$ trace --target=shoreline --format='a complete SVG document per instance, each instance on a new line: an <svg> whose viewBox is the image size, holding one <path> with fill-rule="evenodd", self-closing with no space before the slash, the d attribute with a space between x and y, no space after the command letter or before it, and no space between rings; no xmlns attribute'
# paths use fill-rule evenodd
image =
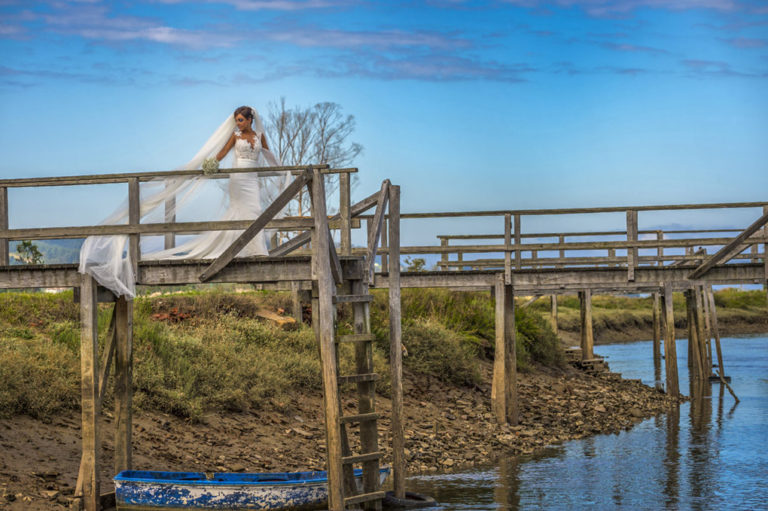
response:
<svg viewBox="0 0 768 511"><path fill-rule="evenodd" d="M490 403L490 384L465 387L439 382L436 378L407 372L404 380L406 455L409 473L451 472L490 464L500 456L537 454L542 448L597 434L615 433L632 428L636 423L664 412L677 401L635 380L625 380L609 373L593 377L570 367L559 370L540 367L518 376L520 425L499 427L492 418ZM134 469L241 472L323 470L324 434L320 393L302 393L282 402L272 400L261 409L245 413L208 413L197 423L164 413L136 412L134 419ZM5 453L0 463L0 503L12 510L66 509L72 498L79 461L79 411L59 415L48 424L22 415L0 420L0 441ZM102 493L111 490L113 442L113 422L110 410L103 411ZM380 448L385 451L384 464L391 460L389 421L390 399L377 395L377 409L384 416L380 421ZM354 413L352 393L344 401L345 413ZM353 452L358 438L355 427L349 436ZM487 383L491 368L489 363L483 367Z"/></svg>

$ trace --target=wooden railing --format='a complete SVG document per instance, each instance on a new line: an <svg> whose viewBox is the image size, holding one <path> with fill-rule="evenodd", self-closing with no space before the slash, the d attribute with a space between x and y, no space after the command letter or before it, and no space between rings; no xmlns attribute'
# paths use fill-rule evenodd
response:
<svg viewBox="0 0 768 511"><path fill-rule="evenodd" d="M404 221L415 219L478 218L491 220L495 217L503 221L504 232L477 234L438 234L439 246L400 246L400 254L439 255L438 270L503 270L509 284L512 271L545 269L619 267L626 269L628 281L633 281L635 270L641 266L690 265L692 278L699 278L716 264L745 262L756 263L763 262L768 280L768 202L729 203L620 207L421 213L404 213L400 216ZM663 229L645 225L641 228L638 220L641 212L672 212L684 210L711 210L716 209L741 210L761 207L763 214L748 227L697 229ZM521 232L525 217L552 215L593 215L603 213L624 213L626 217L626 228L621 230L584 230L573 232ZM385 241L379 251L384 258L388 251ZM480 258L472 259L465 256L482 253ZM370 229L371 217L366 216ZM640 239L648 235L654 239ZM503 243L492 243L498 239Z"/></svg>
<svg viewBox="0 0 768 511"><path fill-rule="evenodd" d="M9 264L9 241L81 238L96 235L130 235L129 249L134 262L140 260L139 242L141 235L164 235L166 248L173 248L176 234L192 234L208 231L249 229L254 220L220 221L176 222L174 211L175 197L169 197L165 204L165 221L161 223L140 223L140 182L204 176L200 170L182 171L146 172L0 180L0 266ZM128 223L119 225L97 225L66 227L47 227L10 229L8 188L70 186L127 183L129 208ZM326 165L223 169L216 174L205 176L208 179L223 179L233 174L252 173L267 176L273 176L285 172L300 177L308 172L316 172L320 175L339 174L339 214L329 220L329 228L341 230L341 253L347 255L351 253L351 230L361 224L354 217L366 211L359 206L355 209L350 205L350 174L357 172L356 168L333 169ZM284 255L310 241L309 230L314 227L314 220L309 217L287 217L275 219L273 214L263 227L283 231L307 231L298 245L295 239L291 245L275 247L271 249ZM294 197L290 196L283 206Z"/></svg>

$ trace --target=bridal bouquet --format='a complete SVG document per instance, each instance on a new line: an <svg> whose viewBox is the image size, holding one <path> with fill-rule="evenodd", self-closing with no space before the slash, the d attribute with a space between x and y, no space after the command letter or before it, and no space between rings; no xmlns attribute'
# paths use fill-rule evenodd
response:
<svg viewBox="0 0 768 511"><path fill-rule="evenodd" d="M208 158L203 161L202 165L202 169L205 175L211 175L217 173L219 169L219 161L215 158Z"/></svg>

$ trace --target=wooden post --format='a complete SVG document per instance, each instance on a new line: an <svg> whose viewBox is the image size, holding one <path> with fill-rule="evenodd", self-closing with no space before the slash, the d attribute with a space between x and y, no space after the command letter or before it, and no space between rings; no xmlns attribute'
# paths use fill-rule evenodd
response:
<svg viewBox="0 0 768 511"><path fill-rule="evenodd" d="M380 238L380 248L388 248L388 219L384 218L383 220ZM381 267L383 273L384 269L389 267L388 260L388 254L382 251L381 258Z"/></svg>
<svg viewBox="0 0 768 511"><path fill-rule="evenodd" d="M521 244L521 218L519 214L514 214L514 233L515 245L519 247ZM522 265L521 261L522 257L522 252L519 248L515 250L515 266L516 270L520 270Z"/></svg>
<svg viewBox="0 0 768 511"><path fill-rule="evenodd" d="M138 225L140 222L140 188L138 178L128 178L129 190L129 225ZM129 238L129 257L132 265L134 276L134 282L138 277L138 262L140 258L140 234L131 234Z"/></svg>
<svg viewBox="0 0 768 511"><path fill-rule="evenodd" d="M441 255L441 263L447 263L449 260L449 254L446 252L442 252ZM447 248L449 244L449 240L444 237L440 237L441 247L446 248ZM440 266L441 270L446 270L450 269L450 267L444 266Z"/></svg>
<svg viewBox="0 0 768 511"><path fill-rule="evenodd" d="M694 291L690 289L685 292L686 298L688 325L689 356L693 359L690 364L691 370L691 380L703 378L704 372L703 362L701 359L702 351L699 345L696 308Z"/></svg>
<svg viewBox="0 0 768 511"><path fill-rule="evenodd" d="M608 251L608 257L611 259L615 259L616 255L616 250L613 248L609 248ZM610 263L612 264L609 264L610 267L614 267L618 266L618 263L614 262Z"/></svg>
<svg viewBox="0 0 768 511"><path fill-rule="evenodd" d="M705 291L709 305L709 309L711 316L712 333L713 333L715 340L718 369L719 374L723 377L725 376L719 331L716 309L716 305L714 299L714 295L710 285L705 290Z"/></svg>
<svg viewBox="0 0 768 511"><path fill-rule="evenodd" d="M562 245L563 244L565 243L565 236L561 234L558 238L558 243ZM560 248L559 253L559 258L564 260L565 256L565 250ZM559 264L555 266L558 267L562 268L564 264Z"/></svg>
<svg viewBox="0 0 768 511"><path fill-rule="evenodd" d="M335 287L331 273L329 250L328 223L325 199L325 190L322 174L317 170L313 170L311 183L314 224L312 255L318 291L318 321L313 325L318 333L322 369L326 434L328 485L328 505L330 511L340 511L344 509L344 498L342 472L342 453L339 414L339 402L337 368L334 339L334 313L333 296Z"/></svg>
<svg viewBox="0 0 768 511"><path fill-rule="evenodd" d="M341 255L347 256L351 255L351 250L352 246L351 239L351 215L350 211L351 197L351 183L350 174L346 173L340 173L339 178L340 195L339 198L340 202L339 207L339 211L341 223L340 236L340 247Z"/></svg>
<svg viewBox="0 0 768 511"><path fill-rule="evenodd" d="M132 378L133 300L122 296L117 299L115 306L116 335L115 372L115 415L116 419L115 452L115 473L132 469Z"/></svg>
<svg viewBox="0 0 768 511"><path fill-rule="evenodd" d="M512 219L511 214L507 213L504 217L504 239L505 247L504 258L505 280L506 285L512 285L511 253L509 248L511 243L512 229Z"/></svg>
<svg viewBox="0 0 768 511"><path fill-rule="evenodd" d="M8 202L7 187L0 187L0 230L7 230L9 226L8 207ZM0 266L5 266L9 265L9 243L7 239L0 239Z"/></svg>
<svg viewBox="0 0 768 511"><path fill-rule="evenodd" d="M697 288L697 293L699 293L699 300L703 307L703 328L705 357L707 372L708 375L712 373L713 362L712 357L711 340L712 332L709 307L709 303L707 297L706 286L702 285Z"/></svg>
<svg viewBox="0 0 768 511"><path fill-rule="evenodd" d="M390 357L392 396L392 419L393 481L395 496L399 498L405 498L405 475L406 467L404 451L405 445L403 418L402 354L401 323L400 259L400 186L389 186L389 244L390 248L389 269L389 308L390 330Z"/></svg>
<svg viewBox="0 0 768 511"><path fill-rule="evenodd" d="M653 322L653 360L655 372L660 375L661 359L661 332L660 309L660 297L658 292L654 292L652 295L653 300L652 304L653 308L652 314Z"/></svg>
<svg viewBox="0 0 768 511"><path fill-rule="evenodd" d="M100 507L100 460L99 451L101 444L99 424L100 409L98 395L99 384L98 379L98 315L97 284L93 277L82 273L80 291L81 341L81 371L82 455L81 464L83 505L86 511L98 511Z"/></svg>
<svg viewBox="0 0 768 511"><path fill-rule="evenodd" d="M169 197L165 200L165 210L164 219L165 223L176 223L176 195ZM164 236L164 249L169 249L175 247L175 233L171 232L167 232ZM171 181L166 181L166 189L171 185Z"/></svg>
<svg viewBox="0 0 768 511"><path fill-rule="evenodd" d="M631 242L636 242L638 239L638 214L637 210L627 210L626 214L627 232L627 240ZM638 265L638 250L635 246L627 249L628 272L627 281L635 281L635 270Z"/></svg>
<svg viewBox="0 0 768 511"><path fill-rule="evenodd" d="M664 293L662 297L662 305L665 317L665 335L664 339L665 365L666 384L667 394L674 396L679 396L679 387L676 348L674 315L673 300L673 292L670 283L664 286Z"/></svg>
<svg viewBox="0 0 768 511"><path fill-rule="evenodd" d="M297 325L301 325L303 321L303 315L300 292L300 283L297 281L291 281L290 285L291 287L292 309L292 313L293 317L297 324Z"/></svg>
<svg viewBox="0 0 768 511"><path fill-rule="evenodd" d="M582 360L589 360L594 358L593 349L594 344L592 318L591 293L589 288L579 292L580 304L580 320L581 327L580 332L582 355Z"/></svg>
<svg viewBox="0 0 768 511"><path fill-rule="evenodd" d="M513 287L505 284L503 275L499 274L495 286L495 348L493 372L492 391L491 395L493 412L499 424L508 424L517 425L518 418L516 368L515 319Z"/></svg>
<svg viewBox="0 0 768 511"><path fill-rule="evenodd" d="M558 335L558 296L554 294L550 296L551 307L550 320L555 335Z"/></svg>
<svg viewBox="0 0 768 511"><path fill-rule="evenodd" d="M662 247L658 247L657 250L657 256L658 260L657 265L660 266L664 266L663 255L664 257L664 248ZM664 236L663 235L663 231L661 230L657 230L656 233L657 241L663 241Z"/></svg>

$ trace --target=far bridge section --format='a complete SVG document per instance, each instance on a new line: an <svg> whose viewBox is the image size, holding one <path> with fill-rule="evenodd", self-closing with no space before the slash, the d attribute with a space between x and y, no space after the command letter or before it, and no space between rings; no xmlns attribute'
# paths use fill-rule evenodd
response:
<svg viewBox="0 0 768 511"><path fill-rule="evenodd" d="M398 277L401 288L448 288L460 290L489 290L496 300L496 341L492 398L498 421L517 422L514 309L514 296L531 296L522 308L541 296L550 296L552 325L557 332L557 295L578 293L581 304L581 361L588 365L600 364L593 351L591 294L614 294L652 293L653 299L654 340L653 355L658 382L661 374L661 338L664 338L666 392L679 395L672 292L684 292L687 304L689 359L692 381L716 380L726 384L712 285L758 284L768 288L768 202L744 202L738 203L688 204L649 206L423 213L401 213L402 229L433 232L440 245L419 245L383 246L378 249L384 268L392 250L407 256L425 256L437 261L433 268L401 273ZM427 223L470 226L456 232L430 231L422 226ZM390 275L376 272L372 280L376 287L389 287ZM682 224L675 218L680 215L697 228L661 227ZM610 231L603 226L618 219L621 227ZM550 227L543 231L536 228L523 229L527 225ZM747 218L743 225L724 222ZM712 348L716 348L717 364L713 362Z"/></svg>

